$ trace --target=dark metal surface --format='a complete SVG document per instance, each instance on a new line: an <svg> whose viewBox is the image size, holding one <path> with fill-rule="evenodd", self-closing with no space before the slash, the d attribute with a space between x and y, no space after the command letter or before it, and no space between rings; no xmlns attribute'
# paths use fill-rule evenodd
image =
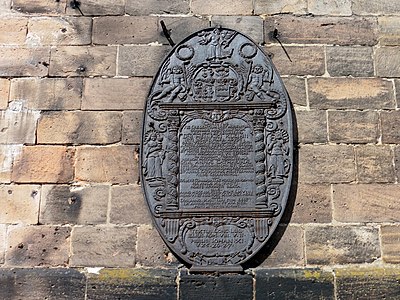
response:
<svg viewBox="0 0 400 300"><path fill-rule="evenodd" d="M242 264L257 252L268 240L278 224L285 208L291 184L293 164L293 144L292 121L289 97L277 72L270 60L254 42L236 31L224 28L209 28L192 35L177 45L163 62L153 82L145 107L141 151L141 172L144 194L157 228L164 240L177 256L191 266L193 271L240 271Z"/></svg>

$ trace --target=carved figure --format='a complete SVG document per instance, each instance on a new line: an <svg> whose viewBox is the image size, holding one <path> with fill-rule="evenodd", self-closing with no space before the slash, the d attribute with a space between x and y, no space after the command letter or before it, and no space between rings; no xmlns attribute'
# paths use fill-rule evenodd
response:
<svg viewBox="0 0 400 300"><path fill-rule="evenodd" d="M287 175L290 166L287 158L285 157L289 154L289 149L287 145L288 139L287 133L280 130L278 130L268 135L267 140L267 150L270 155L270 162L268 170L268 174L272 179L279 178L281 179Z"/></svg>
<svg viewBox="0 0 400 300"><path fill-rule="evenodd" d="M264 69L262 65L255 65L253 68L253 72L249 75L248 84L248 89L249 91L246 95L246 99L249 101L253 100L255 94L256 95L262 100L265 100L265 94L269 90L265 90L264 86L265 82L270 83L268 78L269 76L269 72L265 70Z"/></svg>
<svg viewBox="0 0 400 300"><path fill-rule="evenodd" d="M231 57L233 52L233 48L229 51L227 51L222 49L227 47L235 34L231 32L222 31L216 27L212 32L208 33L204 33L200 34L201 37L200 44L204 45L209 44L207 60L211 60L220 59Z"/></svg>
<svg viewBox="0 0 400 300"><path fill-rule="evenodd" d="M157 134L158 133L152 132L145 141L146 146L144 150L145 159L143 164L144 170L144 174L147 179L153 179L162 177L162 166L165 155L165 151L163 149L162 145L163 137Z"/></svg>
<svg viewBox="0 0 400 300"><path fill-rule="evenodd" d="M168 69L166 73L163 77L161 81L161 85L164 85L163 89L159 95L153 97L154 101L160 99L170 94L166 102L171 103L178 95L182 100L185 96L185 93L187 89L184 75L182 66L175 66L171 68L173 69Z"/></svg>

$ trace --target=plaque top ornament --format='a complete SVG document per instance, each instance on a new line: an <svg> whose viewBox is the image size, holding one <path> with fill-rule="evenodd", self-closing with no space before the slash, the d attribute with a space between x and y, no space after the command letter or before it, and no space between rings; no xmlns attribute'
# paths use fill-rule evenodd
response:
<svg viewBox="0 0 400 300"><path fill-rule="evenodd" d="M162 63L152 85L145 105L141 149L141 178L145 197L157 229L169 248L194 271L241 271L243 263L247 261L266 244L277 226L284 211L290 190L293 167L293 139L292 116L290 100L280 77L268 56L251 39L236 31L225 28L208 28L191 35L176 46Z"/></svg>

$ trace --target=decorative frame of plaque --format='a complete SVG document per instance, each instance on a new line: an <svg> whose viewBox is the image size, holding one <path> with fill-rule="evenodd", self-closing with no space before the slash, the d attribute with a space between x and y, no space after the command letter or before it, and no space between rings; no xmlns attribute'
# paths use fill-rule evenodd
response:
<svg viewBox="0 0 400 300"><path fill-rule="evenodd" d="M265 245L278 224L286 206L291 185L293 166L293 135L292 114L290 100L282 81L270 59L251 39L236 31L226 28L208 28L191 35L175 46L163 62L153 82L145 105L141 149L141 180L145 197L157 229L169 248L194 271L242 271L242 265Z"/></svg>

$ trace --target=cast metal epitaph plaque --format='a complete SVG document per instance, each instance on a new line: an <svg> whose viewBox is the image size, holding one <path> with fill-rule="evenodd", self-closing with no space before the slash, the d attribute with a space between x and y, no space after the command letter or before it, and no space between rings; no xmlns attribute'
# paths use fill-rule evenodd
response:
<svg viewBox="0 0 400 300"><path fill-rule="evenodd" d="M265 245L278 224L285 208L291 184L293 164L293 146L292 117L289 98L281 79L268 56L251 39L236 31L225 28L210 28L192 34L176 46L163 62L153 82L145 106L141 150L141 176L145 197L157 229L165 242L173 252L195 270L216 271L238 271L242 269L241 265L248 260Z"/></svg>

